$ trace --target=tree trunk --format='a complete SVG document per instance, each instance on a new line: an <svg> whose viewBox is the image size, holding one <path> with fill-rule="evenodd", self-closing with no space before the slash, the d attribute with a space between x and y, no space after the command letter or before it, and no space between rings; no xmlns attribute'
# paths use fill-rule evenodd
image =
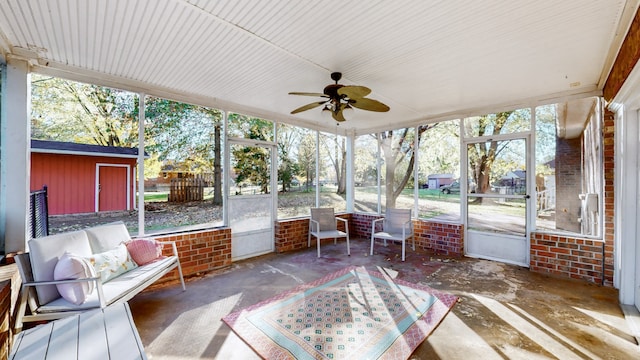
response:
<svg viewBox="0 0 640 360"><path fill-rule="evenodd" d="M219 122L214 123L214 188L213 205L222 205L222 178L221 155L221 126Z"/></svg>
<svg viewBox="0 0 640 360"><path fill-rule="evenodd" d="M385 154L385 204L386 208L396 208L396 197L394 194L394 184L395 170L396 166L393 160L393 156L388 156L386 151Z"/></svg>
<svg viewBox="0 0 640 360"><path fill-rule="evenodd" d="M385 168L384 172L385 176L384 178L385 186L385 208L395 208L396 204L396 198L394 195L394 185L396 165L396 152L392 149L393 145L393 133L392 131L388 133L381 133L379 136L379 143L384 160Z"/></svg>
<svg viewBox="0 0 640 360"><path fill-rule="evenodd" d="M346 151L345 147L346 145L343 137L343 142L341 147L339 148L341 155L341 159L339 160L340 166L339 165L340 170L337 175L339 176L337 177L338 185L337 194L342 195L346 193Z"/></svg>

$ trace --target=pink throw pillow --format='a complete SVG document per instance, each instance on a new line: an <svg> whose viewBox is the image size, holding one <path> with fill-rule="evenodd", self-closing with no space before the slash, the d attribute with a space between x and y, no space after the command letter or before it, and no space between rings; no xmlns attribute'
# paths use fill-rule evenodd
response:
<svg viewBox="0 0 640 360"><path fill-rule="evenodd" d="M54 280L68 280L75 279L96 277L96 273L92 265L88 263L86 259L72 254L66 251L59 259L54 269ZM70 283L56 285L59 293L64 299L74 304L79 305L85 302L88 297L93 291L95 287L95 282L91 281L86 282Z"/></svg>
<svg viewBox="0 0 640 360"><path fill-rule="evenodd" d="M139 238L141 239L134 239L126 243L127 249L129 253L135 262L139 265L144 265L152 262L157 260L162 257L162 244L153 239Z"/></svg>

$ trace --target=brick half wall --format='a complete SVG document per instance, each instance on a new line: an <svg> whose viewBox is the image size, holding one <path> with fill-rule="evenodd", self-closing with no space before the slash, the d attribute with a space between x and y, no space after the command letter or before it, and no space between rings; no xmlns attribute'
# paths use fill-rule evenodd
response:
<svg viewBox="0 0 640 360"><path fill-rule="evenodd" d="M416 245L425 250L431 251L437 254L459 257L464 256L464 226L461 224L437 222L425 220L414 220L414 234L416 237Z"/></svg>
<svg viewBox="0 0 640 360"><path fill-rule="evenodd" d="M225 267L230 266L232 262L232 257L231 248L232 244L230 228L220 228L215 229L153 237L159 241L175 241L178 252L183 274L186 277ZM164 276L162 279L167 280L174 280L179 279L177 269ZM163 255L172 255L172 248L166 244L163 249Z"/></svg>
<svg viewBox="0 0 640 360"><path fill-rule="evenodd" d="M604 242L599 240L562 236L553 234L537 233L531 233L530 264L530 270L535 272L583 280L597 284L603 284L604 264L603 258Z"/></svg>
<svg viewBox="0 0 640 360"><path fill-rule="evenodd" d="M308 248L309 217L304 218L286 219L284 220L276 221L274 230L275 234L275 252L280 253ZM348 222L350 238L353 238L357 236L353 228L352 214L338 214L335 216L349 220ZM343 222L338 222L338 230L345 231ZM312 238L311 245L315 246L315 238Z"/></svg>
<svg viewBox="0 0 640 360"><path fill-rule="evenodd" d="M444 223L422 220L414 220L413 224L417 247L426 250L439 254L450 256L462 256L464 252L463 226L460 224ZM277 253L299 250L307 248L307 237L309 233L309 217L277 221L275 227L275 247ZM381 216L374 214L366 214L356 213L354 214L343 214L337 215L349 221L349 234L352 239L358 238L371 239L371 223ZM316 240L312 240L312 247Z"/></svg>
<svg viewBox="0 0 640 360"><path fill-rule="evenodd" d="M416 246L421 249L444 255L460 257L464 255L464 229L462 224L439 222L417 219L413 221ZM366 214L356 213L351 215L350 225L351 235L368 239L371 237L372 225L373 221L382 216L375 214Z"/></svg>

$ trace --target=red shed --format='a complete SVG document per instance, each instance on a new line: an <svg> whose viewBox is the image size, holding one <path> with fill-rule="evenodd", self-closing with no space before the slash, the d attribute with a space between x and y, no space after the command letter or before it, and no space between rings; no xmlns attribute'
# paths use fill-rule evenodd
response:
<svg viewBox="0 0 640 360"><path fill-rule="evenodd" d="M138 149L134 148L114 147L53 141L31 140L31 179L30 186L32 191L48 186L48 202L49 214L54 215L98 212L103 211L130 210L134 207L135 193L135 179Z"/></svg>

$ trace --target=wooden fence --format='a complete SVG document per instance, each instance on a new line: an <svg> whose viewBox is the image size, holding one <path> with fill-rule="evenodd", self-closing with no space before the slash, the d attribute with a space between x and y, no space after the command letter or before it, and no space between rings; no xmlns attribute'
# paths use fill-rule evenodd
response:
<svg viewBox="0 0 640 360"><path fill-rule="evenodd" d="M204 198L205 179L198 177L194 178L181 178L171 179L170 188L170 192L168 198L168 202L179 202L202 201Z"/></svg>

